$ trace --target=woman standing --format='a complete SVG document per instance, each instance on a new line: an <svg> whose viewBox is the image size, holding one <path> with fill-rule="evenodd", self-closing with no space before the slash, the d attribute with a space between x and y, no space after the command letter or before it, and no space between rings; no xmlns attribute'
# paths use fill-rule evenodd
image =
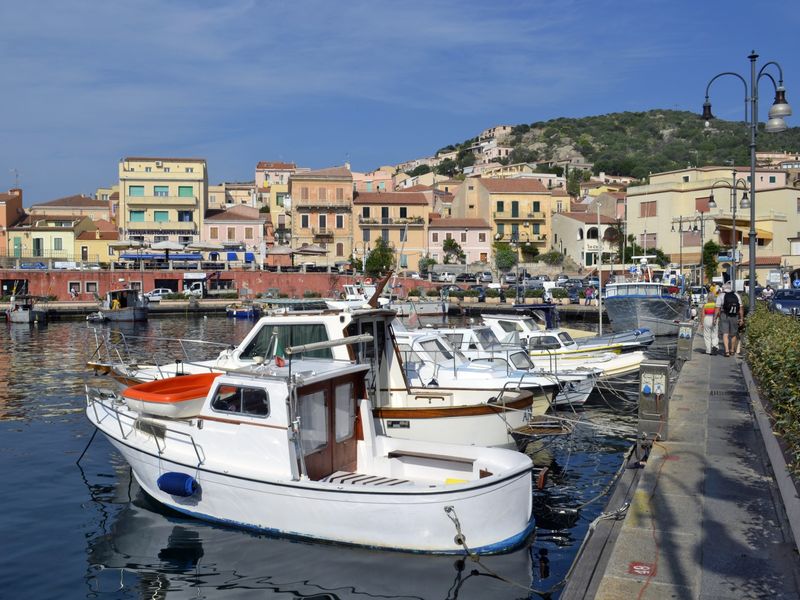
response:
<svg viewBox="0 0 800 600"><path fill-rule="evenodd" d="M705 302L702 306L702 317L703 333L706 351L706 354L717 354L718 350L718 324L715 319L716 297L713 292L709 292L706 298Z"/></svg>

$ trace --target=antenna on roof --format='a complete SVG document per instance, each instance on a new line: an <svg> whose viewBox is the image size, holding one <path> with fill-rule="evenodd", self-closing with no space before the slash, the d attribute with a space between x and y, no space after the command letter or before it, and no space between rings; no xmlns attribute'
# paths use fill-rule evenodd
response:
<svg viewBox="0 0 800 600"><path fill-rule="evenodd" d="M14 187L18 189L19 187L19 171L17 168L13 168L9 170L11 171L9 172L14 173L15 183Z"/></svg>

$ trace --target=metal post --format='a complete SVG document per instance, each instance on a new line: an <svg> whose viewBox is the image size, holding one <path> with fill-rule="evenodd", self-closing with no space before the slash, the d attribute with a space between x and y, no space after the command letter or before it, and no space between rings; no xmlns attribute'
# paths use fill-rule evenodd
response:
<svg viewBox="0 0 800 600"><path fill-rule="evenodd" d="M732 171L732 182L733 184L731 193L732 209L732 240L731 263L730 272L732 280L732 288L735 293L736 289L736 271L736 252L738 245L738 231L736 221L736 206L737 202L736 195L736 191L737 181L736 176L737 172L735 168Z"/></svg>
<svg viewBox="0 0 800 600"><path fill-rule="evenodd" d="M598 256L597 264L598 270L598 302L599 324L599 335L603 335L602 294L602 273L601 269L602 265L602 242L600 234L600 204L598 201L597 206L597 214Z"/></svg>
<svg viewBox="0 0 800 600"><path fill-rule="evenodd" d="M756 61L758 56L753 50L748 57L751 63L751 70L750 97L751 105L750 116L751 120L750 161L750 220L749 243L749 302L748 313L753 314L755 310L756 250L756 233L755 229L756 209L756 143L757 127L758 93L756 71Z"/></svg>

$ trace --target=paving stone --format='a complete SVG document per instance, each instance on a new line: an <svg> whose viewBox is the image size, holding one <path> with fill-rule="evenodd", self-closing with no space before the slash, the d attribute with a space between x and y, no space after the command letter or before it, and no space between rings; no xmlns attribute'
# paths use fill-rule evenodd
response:
<svg viewBox="0 0 800 600"><path fill-rule="evenodd" d="M641 591L645 584L642 582L607 576L603 580L595 596L595 600L611 600L634 599L638 598ZM641 596L642 600L690 600L696 597L691 588L663 584L651 581Z"/></svg>
<svg viewBox="0 0 800 600"><path fill-rule="evenodd" d="M700 495L681 495L657 493L653 496L641 490L634 493L623 527L642 528L649 530L653 528L663 531L673 531L681 533L695 533L700 531L703 514L702 499Z"/></svg>

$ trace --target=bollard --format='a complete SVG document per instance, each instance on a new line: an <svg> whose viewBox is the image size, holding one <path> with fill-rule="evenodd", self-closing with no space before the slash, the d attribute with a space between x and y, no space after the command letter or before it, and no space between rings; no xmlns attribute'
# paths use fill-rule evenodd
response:
<svg viewBox="0 0 800 600"><path fill-rule="evenodd" d="M666 440L668 435L668 420L669 380L670 362L665 360L652 360L641 363L640 369L638 438L640 449L645 446L649 447L656 440Z"/></svg>
<svg viewBox="0 0 800 600"><path fill-rule="evenodd" d="M695 329L695 324L692 322L680 322L678 328L678 335L676 357L680 360L687 361L691 360L693 349L693 337Z"/></svg>

